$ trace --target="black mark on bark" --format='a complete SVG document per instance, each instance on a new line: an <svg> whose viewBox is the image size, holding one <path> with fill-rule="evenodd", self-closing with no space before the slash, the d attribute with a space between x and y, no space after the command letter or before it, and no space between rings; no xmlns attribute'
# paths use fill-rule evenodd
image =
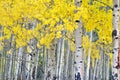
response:
<svg viewBox="0 0 120 80"><path fill-rule="evenodd" d="M81 77L79 71L76 76L76 73L75 76L75 80L81 80Z"/></svg>

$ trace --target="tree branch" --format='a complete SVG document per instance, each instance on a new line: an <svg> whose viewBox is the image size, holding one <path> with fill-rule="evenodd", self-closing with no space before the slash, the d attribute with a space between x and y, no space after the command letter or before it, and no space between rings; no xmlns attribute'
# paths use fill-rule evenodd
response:
<svg viewBox="0 0 120 80"><path fill-rule="evenodd" d="M103 2L98 0L93 0L95 1L103 4L107 6L111 9L113 10L113 8L106 3Z"/></svg>

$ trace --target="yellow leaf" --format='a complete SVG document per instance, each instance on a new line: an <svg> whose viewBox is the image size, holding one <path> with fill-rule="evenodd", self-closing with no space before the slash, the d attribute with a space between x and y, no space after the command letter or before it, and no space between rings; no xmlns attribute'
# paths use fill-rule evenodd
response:
<svg viewBox="0 0 120 80"><path fill-rule="evenodd" d="M56 38L58 38L62 37L61 31L58 31L56 34Z"/></svg>
<svg viewBox="0 0 120 80"><path fill-rule="evenodd" d="M45 42L45 38L41 38L40 43L40 44L44 44Z"/></svg>

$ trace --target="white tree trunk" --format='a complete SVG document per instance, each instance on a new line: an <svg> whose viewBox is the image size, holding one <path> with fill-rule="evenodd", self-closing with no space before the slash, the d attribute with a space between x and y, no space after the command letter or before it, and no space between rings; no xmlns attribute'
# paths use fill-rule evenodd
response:
<svg viewBox="0 0 120 80"><path fill-rule="evenodd" d="M83 59L82 46L82 23L80 19L79 22L77 21L78 23L78 27L75 31L75 43L76 47L75 54L74 58L75 57L74 62L75 68L74 66L75 70L75 75L74 73L75 77L75 80L84 80L84 63ZM82 2L82 0L75 0L75 5L78 7L80 7Z"/></svg>
<svg viewBox="0 0 120 80"><path fill-rule="evenodd" d="M88 57L87 61L88 63L87 64L86 75L85 79L86 77L86 80L89 80L89 76L90 64L91 58L90 60L91 48L91 43L89 46L88 53ZM92 42L92 30L90 33L90 42Z"/></svg>
<svg viewBox="0 0 120 80"><path fill-rule="evenodd" d="M58 80L59 76L59 69L60 63L60 59L61 55L60 57L61 53L61 50L60 52L61 48L61 39L60 39L56 42L58 42L57 45L57 63L56 74L57 80Z"/></svg>
<svg viewBox="0 0 120 80"><path fill-rule="evenodd" d="M80 22L79 21L78 26L79 26L77 30L76 28L75 35L75 46L76 44L75 58L74 62L75 68L75 80L84 80L84 63L83 59L82 46L82 23Z"/></svg>
<svg viewBox="0 0 120 80"><path fill-rule="evenodd" d="M65 73L65 80L68 80L68 72L69 60L70 50L70 46L68 44L68 40L67 43L67 49L66 56L66 60Z"/></svg>
<svg viewBox="0 0 120 80"><path fill-rule="evenodd" d="M99 80L103 79L102 78L102 71L103 67L102 69L103 65L103 51L104 50L100 49L101 50L100 55L100 62L99 67L100 65L99 73L99 77L98 75Z"/></svg>
<svg viewBox="0 0 120 80"><path fill-rule="evenodd" d="M110 67L109 62L110 64L109 60L110 62L109 56L107 56L107 61L106 65L107 63L106 68L107 68L106 73L106 80L109 80L109 74L110 70L109 72L110 68L109 65Z"/></svg>
<svg viewBox="0 0 120 80"><path fill-rule="evenodd" d="M59 74L59 79L57 80L63 80L63 74L64 62L64 39L62 39L62 40L61 53L60 63Z"/></svg>
<svg viewBox="0 0 120 80"><path fill-rule="evenodd" d="M93 75L93 79L91 80L96 80L96 75L97 69L98 59L96 59L95 64Z"/></svg>
<svg viewBox="0 0 120 80"><path fill-rule="evenodd" d="M54 41L51 46L49 50L48 48L48 62L47 69L48 67L47 74L47 80L55 80L56 78L56 59L55 55L56 47L56 42Z"/></svg>
<svg viewBox="0 0 120 80"><path fill-rule="evenodd" d="M34 62L36 53L37 55L36 46L37 42L35 38L31 39L30 39L28 47L30 48L30 51L27 55L26 53L27 57L26 55L26 61L28 61L26 64L26 80L31 80L29 79L33 80L34 76L33 77L33 72L34 70L32 69L36 69L33 67L35 67L35 63ZM30 24L32 24L31 28L32 26L32 30L34 30L35 26L36 28L37 20L35 20ZM34 34L34 33L33 32L33 34Z"/></svg>
<svg viewBox="0 0 120 80"><path fill-rule="evenodd" d="M97 66L96 78L99 79L100 69L100 65L101 63L99 58Z"/></svg>
<svg viewBox="0 0 120 80"><path fill-rule="evenodd" d="M11 80L11 76L12 64L12 55L13 53L9 55L9 59L10 57L9 61L10 60L8 73L8 80Z"/></svg>
<svg viewBox="0 0 120 80"><path fill-rule="evenodd" d="M112 32L113 40L113 59L112 72L112 80L118 80L118 71L117 67L118 63L118 44L119 44L118 40L119 42L118 37L119 33L118 29L119 19L119 0L112 0L114 1L113 14L113 34Z"/></svg>
<svg viewBox="0 0 120 80"><path fill-rule="evenodd" d="M20 75L18 75L21 63L23 51L23 50L22 46L21 48L19 48L18 56L18 60L16 68L15 77L15 79L13 80L18 80L18 76Z"/></svg>
<svg viewBox="0 0 120 80"><path fill-rule="evenodd" d="M36 58L35 71L35 79L33 80L37 80L37 74L38 68L39 56L41 54L42 50L43 49L39 50L39 48L35 57Z"/></svg>
<svg viewBox="0 0 120 80"><path fill-rule="evenodd" d="M37 42L36 39L31 39L29 43L29 46L28 46L30 49L30 53L26 54L27 56L26 57L26 61L29 61L27 62L26 63L26 79L29 80L33 80L35 77L35 72L34 74L35 70L36 66L35 68L36 59L35 61L36 57L35 56L37 55L37 51L36 46Z"/></svg>
<svg viewBox="0 0 120 80"><path fill-rule="evenodd" d="M26 80L29 80L30 74L30 67L31 61L30 63L31 58L30 54L26 54L26 61L29 61L27 62L26 63L26 72L25 70L26 74Z"/></svg>
<svg viewBox="0 0 120 80"><path fill-rule="evenodd" d="M43 64L44 69L43 67L44 71L43 80L46 80L47 78L47 63L48 59L47 55L48 57L48 52L45 46L44 47L43 53L44 57L43 55L44 61L44 66Z"/></svg>
<svg viewBox="0 0 120 80"><path fill-rule="evenodd" d="M72 64L70 73L71 77L71 80L74 80L75 78L75 64L74 66L75 55L73 54L76 54L71 52L71 57L70 58L72 59L71 64L71 66Z"/></svg>

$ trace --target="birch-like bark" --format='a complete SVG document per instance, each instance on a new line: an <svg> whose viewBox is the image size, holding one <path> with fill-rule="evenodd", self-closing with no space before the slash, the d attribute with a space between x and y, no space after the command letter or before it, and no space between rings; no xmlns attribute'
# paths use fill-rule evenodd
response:
<svg viewBox="0 0 120 80"><path fill-rule="evenodd" d="M100 66L101 62L99 58L97 66L96 78L97 79L99 79L99 76L100 72L99 74L100 70Z"/></svg>
<svg viewBox="0 0 120 80"><path fill-rule="evenodd" d="M119 42L118 37L119 33L118 29L119 19L119 0L112 0L114 1L113 14L113 30L112 34L113 38L113 59L112 72L112 80L118 80L118 71L117 67L118 63L118 44L119 44L118 40Z"/></svg>
<svg viewBox="0 0 120 80"><path fill-rule="evenodd" d="M106 69L106 80L109 80L109 74L110 70L109 72L110 68L109 65L110 67L109 62L110 64L109 60L110 62L109 56L107 56L107 61L106 65L107 63L106 67L107 71Z"/></svg>
<svg viewBox="0 0 120 80"><path fill-rule="evenodd" d="M93 68L91 63L90 65L90 71L89 75L90 73L89 80L92 80L93 72Z"/></svg>
<svg viewBox="0 0 120 80"><path fill-rule="evenodd" d="M68 71L69 61L70 49L70 45L69 47L68 42L66 42L67 44L67 49L66 56L66 60L65 73L65 80L68 80Z"/></svg>
<svg viewBox="0 0 120 80"><path fill-rule="evenodd" d="M22 58L23 50L22 46L20 49L19 47L18 58L18 62L17 63L15 75L15 79L13 80L18 80L18 76L20 75L18 75L21 63L20 59L21 61Z"/></svg>
<svg viewBox="0 0 120 80"><path fill-rule="evenodd" d="M71 80L74 80L75 78L75 64L74 66L75 55L73 54L76 54L71 52L71 57L70 57L72 60L70 66L72 64L70 72Z"/></svg>
<svg viewBox="0 0 120 80"><path fill-rule="evenodd" d="M98 59L96 59L95 64L93 75L93 79L91 80L96 80L96 76L97 68Z"/></svg>
<svg viewBox="0 0 120 80"><path fill-rule="evenodd" d="M102 79L105 80L107 80L105 78L106 76L105 71L106 73L105 69L106 71L105 67L106 69L105 62L106 61L105 57L106 59L105 55L105 51L103 50L103 61L102 74ZM103 49L104 49L104 45L103 44Z"/></svg>
<svg viewBox="0 0 120 80"><path fill-rule="evenodd" d="M5 56L4 54L5 62L5 68L4 73L5 77L4 75L4 80L8 79L8 75L9 67L9 60L10 62L9 58L10 56L11 55L7 54L7 52L10 48L10 42L9 44L10 40L4 40L4 52Z"/></svg>
<svg viewBox="0 0 120 80"><path fill-rule="evenodd" d="M37 48L36 44L37 46L37 41L34 37L34 39L32 39L30 43L31 43L30 46L31 51L32 49L31 58L31 62L32 60L31 66L30 75L30 79L33 80L35 79L35 69L38 67L35 66L37 62L37 60L36 60L38 56L36 55L38 55L37 50L38 52Z"/></svg>
<svg viewBox="0 0 120 80"><path fill-rule="evenodd" d="M12 35L11 36L11 40L10 38L11 45L10 43L10 48L12 51L12 52L9 56L8 54L9 58L9 63L8 76L8 80L11 80L12 78L12 74L11 76L12 72L11 74L12 70L12 64L13 60L12 62L13 54L13 48L12 47L14 46L12 42L13 42L13 38L14 39Z"/></svg>
<svg viewBox="0 0 120 80"><path fill-rule="evenodd" d="M12 55L13 53L9 55L10 59L8 60L10 60L8 73L8 80L11 80L11 76L12 64Z"/></svg>
<svg viewBox="0 0 120 80"><path fill-rule="evenodd" d="M43 62L43 67L44 71L43 80L46 80L47 78L47 63L48 59L47 54L48 56L48 51L44 45L43 55L44 63Z"/></svg>
<svg viewBox="0 0 120 80"><path fill-rule="evenodd" d="M3 75L4 73L4 78L2 79L6 80L7 78L7 61L6 54L6 50L4 48L4 53L3 51L4 55L4 58L5 56L4 61L4 72Z"/></svg>
<svg viewBox="0 0 120 80"><path fill-rule="evenodd" d="M56 42L54 41L51 46L49 50L48 48L48 62L47 69L48 67L47 74L47 80L55 80L56 78L56 60L54 59L56 59L55 55L56 47Z"/></svg>
<svg viewBox="0 0 120 80"><path fill-rule="evenodd" d="M4 72L5 62L5 58L3 58L5 54L4 53L4 48L1 55L2 55L1 61L2 63L2 74L1 79L5 80L4 79ZM0 36L1 37L4 35L1 33ZM3 26L1 30L3 31ZM0 45L1 46L2 46L2 42Z"/></svg>
<svg viewBox="0 0 120 80"><path fill-rule="evenodd" d="M84 80L84 63L83 59L82 46L82 23L80 19L79 22L77 20L78 24L78 27L75 31L75 43L76 47L75 54L75 58L74 62L75 68L75 72L74 76L75 74L75 79L73 80ZM82 2L82 0L75 0L75 5L78 7L80 7Z"/></svg>
<svg viewBox="0 0 120 80"><path fill-rule="evenodd" d="M34 74L35 70L35 67L36 69L35 64L36 62L35 57L37 53L37 51L36 46L37 42L35 38L33 39L31 39L29 43L30 53L26 54L28 56L26 60L27 61L29 61L25 63L27 64L26 67L26 71L27 69L26 75L26 79L29 80L33 80L35 77L35 72Z"/></svg>
<svg viewBox="0 0 120 80"><path fill-rule="evenodd" d="M99 72L100 70L98 80L102 80L102 76L103 66L103 52L101 48L100 51L101 49L100 56L100 62L99 67L100 65L100 69Z"/></svg>
<svg viewBox="0 0 120 80"><path fill-rule="evenodd" d="M37 53L36 48L37 41L34 37L33 39L30 39L28 47L30 48L30 54L26 54L27 56L26 55L26 60L30 62L27 62L26 65L26 80L28 80L32 79L30 80L34 79L33 72L35 70L35 66L34 62L36 53ZM28 26L32 28L33 31L36 26L37 22L37 20L33 20L35 21L31 22L32 26ZM33 34L34 34L34 33L33 32ZM32 62L31 63L31 61L32 61Z"/></svg>
<svg viewBox="0 0 120 80"><path fill-rule="evenodd" d="M26 67L26 72L25 70L26 76L26 80L29 80L30 74L30 67L31 61L30 63L31 57L32 56L28 53L27 55L26 53L26 61L29 61L25 63L27 64L25 65Z"/></svg>
<svg viewBox="0 0 120 80"><path fill-rule="evenodd" d="M87 63L86 76L86 80L89 80L89 76L90 64L91 58L90 60L91 48L91 43L90 46L88 50L88 57L87 62L89 63ZM92 30L90 33L90 42L92 42Z"/></svg>
<svg viewBox="0 0 120 80"><path fill-rule="evenodd" d="M35 57L36 58L35 71L35 79L33 80L37 80L37 74L38 68L39 56L42 52L42 47L39 51L39 48Z"/></svg>
<svg viewBox="0 0 120 80"><path fill-rule="evenodd" d="M58 39L57 48L57 63L56 74L57 80L58 80L59 76L59 71L60 61L61 55L60 57L61 53L61 39Z"/></svg>
<svg viewBox="0 0 120 80"><path fill-rule="evenodd" d="M14 35L11 35L11 44L13 51L11 59L12 60L11 63L12 61L11 65L10 69L11 67L11 74L10 72L11 76L11 79L13 80L14 79L14 75L15 65L15 56L14 56L16 52L15 49L15 39Z"/></svg>
<svg viewBox="0 0 120 80"><path fill-rule="evenodd" d="M74 80L75 79L74 76L75 78L74 73L74 53L71 52L73 51L70 51L69 60L68 73L68 79L66 80Z"/></svg>
<svg viewBox="0 0 120 80"><path fill-rule="evenodd" d="M58 80L63 80L63 73L64 61L64 39L62 39L62 40L61 53L60 63L59 72L59 76Z"/></svg>
<svg viewBox="0 0 120 80"><path fill-rule="evenodd" d="M118 69L119 73L117 74L120 74L120 30L119 32L119 44L118 57L118 68L119 70ZM118 76L120 80L120 75L118 75Z"/></svg>
<svg viewBox="0 0 120 80"><path fill-rule="evenodd" d="M22 60L21 64L20 69L19 75L20 73L21 80L25 80L26 78L25 69L26 71L26 64L25 66L26 62L25 60L26 58L26 54L24 54L26 53L22 54L22 58L21 62ZM25 46L24 49L25 51Z"/></svg>
<svg viewBox="0 0 120 80"><path fill-rule="evenodd" d="M84 77L84 63L83 59L82 46L82 28L81 30L82 26L82 23L80 22L79 21L78 26L79 26L77 30L76 28L75 35L75 46L76 44L75 58L74 62L75 68L75 80L85 80L83 79Z"/></svg>

